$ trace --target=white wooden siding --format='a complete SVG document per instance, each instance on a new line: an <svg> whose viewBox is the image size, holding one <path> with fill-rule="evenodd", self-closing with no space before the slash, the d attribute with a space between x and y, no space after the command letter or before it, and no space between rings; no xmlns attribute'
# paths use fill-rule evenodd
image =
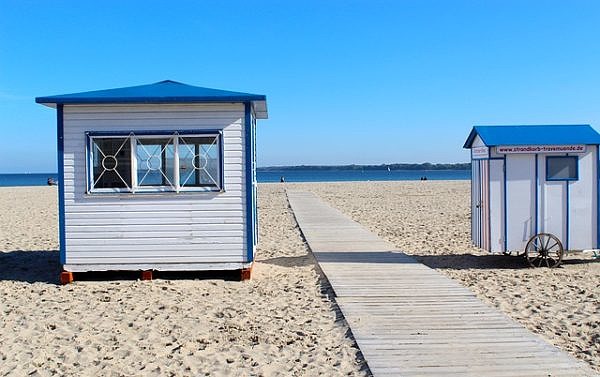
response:
<svg viewBox="0 0 600 377"><path fill-rule="evenodd" d="M579 179L569 183L569 248L575 250L595 248L597 235L596 226L597 211L596 176L596 148L588 145L586 154L579 155Z"/></svg>
<svg viewBox="0 0 600 377"><path fill-rule="evenodd" d="M526 154L522 155L507 155L506 160L506 191L507 199L506 197L507 233L507 251L523 251L528 241L533 235L535 228L535 197L536 193L535 184L535 155L531 154Z"/></svg>
<svg viewBox="0 0 600 377"><path fill-rule="evenodd" d="M504 160L490 160L490 215L490 251L496 253L504 252L504 204L503 200L504 190Z"/></svg>
<svg viewBox="0 0 600 377"><path fill-rule="evenodd" d="M244 106L240 104L208 104L148 105L64 105L64 168L66 251L66 265L74 271L119 268L141 268L170 269L171 265L183 270L185 264L194 264L190 269L197 269L204 264L216 269L221 264L240 268L246 260L246 226L244 127ZM104 194L86 195L86 132L119 131L173 131L178 130L222 130L224 147L224 193Z"/></svg>

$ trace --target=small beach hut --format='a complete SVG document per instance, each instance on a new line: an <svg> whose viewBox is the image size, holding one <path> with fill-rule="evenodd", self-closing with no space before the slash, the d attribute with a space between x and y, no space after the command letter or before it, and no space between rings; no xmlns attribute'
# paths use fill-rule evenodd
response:
<svg viewBox="0 0 600 377"><path fill-rule="evenodd" d="M471 151L472 175L471 208L472 212L472 240L475 245L491 252L524 253L529 241L539 234L545 233L554 235L567 250L597 249L599 237L598 209L599 153L600 135L588 125L544 125L540 126L475 126L463 146Z"/></svg>
<svg viewBox="0 0 600 377"><path fill-rule="evenodd" d="M37 102L57 109L60 261L65 272L60 278L72 281L72 272L119 270L136 270L147 271L143 276L151 278L151 271L204 270L240 270L243 278L249 278L258 237L257 227L256 154L256 119L267 119L266 96L198 87L168 80L146 85L36 98Z"/></svg>

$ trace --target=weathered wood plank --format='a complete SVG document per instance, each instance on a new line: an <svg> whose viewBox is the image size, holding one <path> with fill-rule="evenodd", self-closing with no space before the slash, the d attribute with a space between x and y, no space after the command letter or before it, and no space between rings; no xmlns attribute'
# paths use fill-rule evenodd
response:
<svg viewBox="0 0 600 377"><path fill-rule="evenodd" d="M288 198L302 232L335 293L337 302L373 374L377 376L556 376L596 376L588 366L544 341L504 314L480 301L472 292L455 281L417 262L388 243L309 193L288 190Z"/></svg>

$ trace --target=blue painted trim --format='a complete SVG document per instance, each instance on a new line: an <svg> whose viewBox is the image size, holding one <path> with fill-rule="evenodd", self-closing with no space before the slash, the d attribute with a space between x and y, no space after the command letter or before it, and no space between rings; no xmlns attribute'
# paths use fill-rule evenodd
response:
<svg viewBox="0 0 600 377"><path fill-rule="evenodd" d="M185 103L238 103L246 101L266 101L266 95L251 95L249 96L224 96L215 98L198 96L198 97L189 96L171 97L121 97L99 98L68 98L48 97L38 97L35 99L36 103L45 104L51 103L60 104L155 104L176 103L180 104Z"/></svg>
<svg viewBox="0 0 600 377"><path fill-rule="evenodd" d="M597 226L597 241L596 248L600 248L600 192L600 146L596 146L597 157L596 161L597 167L596 165L596 170L597 178L596 176L597 206L596 220Z"/></svg>
<svg viewBox="0 0 600 377"><path fill-rule="evenodd" d="M546 181L575 181L579 180L579 157L577 156L569 156L568 154L564 156L546 156ZM552 159L568 159L566 158L574 159L576 163L576 173L575 178L558 178L560 179L553 178L549 178L548 175L549 170L548 167L548 161Z"/></svg>
<svg viewBox="0 0 600 377"><path fill-rule="evenodd" d="M256 132L256 118L255 113L252 120L253 144L253 169L252 167L253 175L253 202L254 224L254 239L255 245L258 245L259 231L259 222L257 204L258 202L256 180L257 153L256 142L257 137Z"/></svg>
<svg viewBox="0 0 600 377"><path fill-rule="evenodd" d="M57 150L58 184L58 212L59 234L59 252L60 264L63 265L66 263L66 242L65 244L66 237L65 214L65 190L64 167L64 128L63 105L57 105Z"/></svg>
<svg viewBox="0 0 600 377"><path fill-rule="evenodd" d="M538 155L534 153L535 163L535 199L534 212L535 210L534 217L534 235L538 234L538 196L539 176L538 159Z"/></svg>
<svg viewBox="0 0 600 377"><path fill-rule="evenodd" d="M508 214L507 205L507 162L506 157L504 157L503 170L503 201L504 217L503 221L504 225L504 252L508 251L508 242L507 235L508 237L507 225L508 221L507 220L507 212Z"/></svg>
<svg viewBox="0 0 600 377"><path fill-rule="evenodd" d="M169 136L176 132L181 135L189 135L191 134L196 135L213 134L222 133L222 129L196 129L174 130L170 129L168 130L151 130L129 131L91 131L87 132L88 135L93 136L127 136L132 133L137 136Z"/></svg>
<svg viewBox="0 0 600 377"><path fill-rule="evenodd" d="M219 166L220 180L220 187L221 191L226 191L225 185L224 168L225 163L224 158L224 142L223 133L222 131L218 131L219 147L220 145L219 152L219 156L220 162Z"/></svg>
<svg viewBox="0 0 600 377"><path fill-rule="evenodd" d="M87 160L86 167L86 193L90 193L92 188L93 180L93 168L92 139L90 133L86 131L86 162Z"/></svg>
<svg viewBox="0 0 600 377"><path fill-rule="evenodd" d="M252 165L252 136L251 113L251 103L249 102L244 103L245 113L244 121L245 149L245 172L246 216L246 243L247 251L246 262L252 262L254 258L254 221L253 198Z"/></svg>

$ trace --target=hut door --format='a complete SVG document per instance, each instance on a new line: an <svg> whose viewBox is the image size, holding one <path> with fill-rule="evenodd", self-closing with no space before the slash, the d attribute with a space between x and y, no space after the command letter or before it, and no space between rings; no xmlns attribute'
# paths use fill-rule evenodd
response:
<svg viewBox="0 0 600 377"><path fill-rule="evenodd" d="M474 244L479 247L489 250L490 243L489 222L489 160L474 160L472 167L472 239Z"/></svg>
<svg viewBox="0 0 600 377"><path fill-rule="evenodd" d="M481 243L480 212L480 181L479 174L480 176L479 161L474 159L472 163L471 192L471 229L472 241L475 246L480 247Z"/></svg>

